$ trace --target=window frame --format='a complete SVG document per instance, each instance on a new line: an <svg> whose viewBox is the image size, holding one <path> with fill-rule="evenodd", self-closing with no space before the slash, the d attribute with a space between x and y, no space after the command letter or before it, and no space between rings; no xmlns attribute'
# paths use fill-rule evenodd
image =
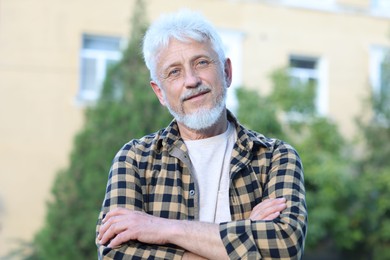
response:
<svg viewBox="0 0 390 260"><path fill-rule="evenodd" d="M315 101L316 113L319 115L324 116L328 114L328 99L329 101L328 92L328 68L327 61L323 58L311 55L291 54L289 57L289 75L298 78L308 81L310 79L314 79L316 82L316 93L314 103ZM315 61L315 68L312 69L298 68L291 67L290 59L299 59L309 61Z"/></svg>
<svg viewBox="0 0 390 260"><path fill-rule="evenodd" d="M233 70L233 74L231 86L228 89L227 94L226 105L234 114L237 110L239 105L238 100L236 94L236 89L242 85L243 79L242 63L243 49L243 42L244 34L240 31L228 29L217 29L218 32L224 45L225 52L226 58L230 58L232 64Z"/></svg>
<svg viewBox="0 0 390 260"><path fill-rule="evenodd" d="M119 37L110 36L102 35L82 34L82 43L79 56L80 62L80 67L79 69L80 73L78 93L77 92L76 100L78 104L87 105L92 104L96 102L100 96L102 90L103 84L106 74L111 62L116 62L120 60L122 56L122 46L123 40ZM114 50L96 47L87 47L85 43L86 41L91 39L97 41L101 40L103 41L108 39L113 40L118 42L118 48ZM95 75L94 76L95 86L85 86L85 80L87 76L84 71L86 62L86 59L94 60L95 62L94 71Z"/></svg>
<svg viewBox="0 0 390 260"><path fill-rule="evenodd" d="M369 67L369 79L373 97L377 97L385 91L390 91L390 89L382 90L383 83L382 82L382 67L384 62L387 55L390 55L390 46L376 45L372 45L369 50L370 54ZM390 122L386 119L386 115L383 114L376 110L375 107L372 107L375 121L380 124L386 127L390 127ZM389 92L385 94L390 94ZM390 109L388 106L387 109ZM383 97L378 97L381 98Z"/></svg>
<svg viewBox="0 0 390 260"><path fill-rule="evenodd" d="M386 2L383 0L371 0L370 3L370 13L375 16L384 17L390 17L390 2Z"/></svg>
<svg viewBox="0 0 390 260"><path fill-rule="evenodd" d="M310 9L321 10L325 9L326 10L335 8L337 4L337 1L335 0L321 0L317 1L309 0L281 0L281 3L285 5L296 7L301 7Z"/></svg>
<svg viewBox="0 0 390 260"><path fill-rule="evenodd" d="M373 45L372 47L371 45L369 52L370 52L369 71L370 84L374 94L377 94L381 92L381 67L384 60L386 54L390 52L390 47L383 46L379 45Z"/></svg>

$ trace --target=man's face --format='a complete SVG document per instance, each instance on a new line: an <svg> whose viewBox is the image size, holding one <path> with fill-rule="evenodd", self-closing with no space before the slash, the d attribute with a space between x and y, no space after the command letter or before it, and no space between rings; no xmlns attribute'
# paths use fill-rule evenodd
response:
<svg viewBox="0 0 390 260"><path fill-rule="evenodd" d="M150 82L161 103L166 106L178 121L193 129L209 127L217 120L225 106L226 89L230 85L231 79L231 71L230 60L225 61L224 67L219 61L217 53L211 48L210 42L201 43L196 41L182 42L172 39L167 47L160 52L157 58L157 71L158 83ZM210 122L202 123L201 120ZM202 119L203 115L207 119ZM207 115L211 113L216 115Z"/></svg>

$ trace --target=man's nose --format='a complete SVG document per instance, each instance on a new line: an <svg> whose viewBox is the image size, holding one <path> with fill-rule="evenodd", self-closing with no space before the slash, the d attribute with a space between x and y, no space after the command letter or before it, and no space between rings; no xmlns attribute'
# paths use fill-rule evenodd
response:
<svg viewBox="0 0 390 260"><path fill-rule="evenodd" d="M193 88L198 87L201 83L201 79L198 74L196 70L192 68L188 69L187 69L185 73L185 87L189 88Z"/></svg>

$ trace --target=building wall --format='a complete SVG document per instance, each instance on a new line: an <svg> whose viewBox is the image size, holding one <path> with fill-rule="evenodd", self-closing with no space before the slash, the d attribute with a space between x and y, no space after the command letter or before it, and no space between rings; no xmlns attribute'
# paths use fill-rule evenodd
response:
<svg viewBox="0 0 390 260"><path fill-rule="evenodd" d="M96 1L86 0L53 1L37 0L1 0L0 5L0 229L0 257L13 248L22 240L30 240L35 232L41 227L45 214L45 202L49 199L52 182L57 171L65 167L72 147L73 137L83 123L83 109L75 103L75 99L79 84L79 55L82 33L89 32L106 35L127 36L132 1L122 0L109 1L103 0Z"/></svg>
<svg viewBox="0 0 390 260"><path fill-rule="evenodd" d="M50 189L56 172L67 164L74 136L83 125L83 107L75 101L79 86L79 79L81 37L83 33L127 37L129 30L129 22L134 1L122 0L64 0L0 0L0 257L17 246L16 240L30 240L35 232L42 226L45 214L45 203L50 197ZM389 16L371 16L369 1L344 0L319 8L291 5L292 1L176 0L165 1L157 0L147 0L148 18L153 21L161 12L169 12L184 7L199 10L221 30L234 30L242 33L242 67L237 70L244 86L255 89L264 94L269 93L272 87L269 76L275 69L287 65L289 54L296 54L320 57L326 64L326 99L327 114L340 125L342 133L349 137L357 133L352 119L362 110L362 100L369 92L369 49L372 44L389 46Z"/></svg>

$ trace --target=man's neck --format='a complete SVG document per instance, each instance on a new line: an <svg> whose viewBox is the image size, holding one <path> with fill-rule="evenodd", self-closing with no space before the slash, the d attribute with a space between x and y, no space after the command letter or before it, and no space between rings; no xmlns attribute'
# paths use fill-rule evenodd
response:
<svg viewBox="0 0 390 260"><path fill-rule="evenodd" d="M224 133L226 130L228 125L227 114L225 109L221 114L220 118L217 121L217 122L210 127L205 129L197 130L196 130L189 128L181 123L178 122L178 125L181 137L185 140L196 140L203 139L215 136Z"/></svg>

